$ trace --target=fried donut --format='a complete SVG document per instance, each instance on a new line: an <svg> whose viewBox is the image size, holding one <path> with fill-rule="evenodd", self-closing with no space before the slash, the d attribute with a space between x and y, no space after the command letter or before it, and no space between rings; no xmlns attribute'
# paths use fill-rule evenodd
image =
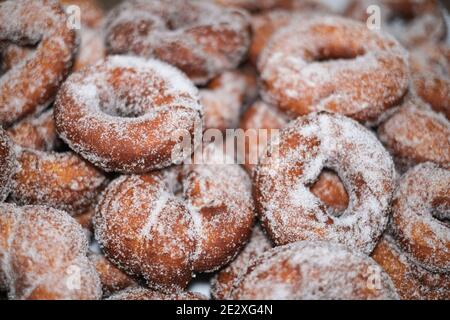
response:
<svg viewBox="0 0 450 320"><path fill-rule="evenodd" d="M409 78L407 58L407 52L390 36L368 30L362 23L343 18L331 16L320 16L292 24L276 33L260 56L258 67L261 74L262 96L265 101L295 115L303 115L316 111L325 111L342 114L364 123L376 120L383 112L399 103L407 90Z"/></svg>
<svg viewBox="0 0 450 320"><path fill-rule="evenodd" d="M395 36L401 43L409 48L413 48L419 45L427 42L436 43L444 39L446 35L447 29L443 12L438 0L353 0L347 10L347 16L366 22L368 19L367 9L371 6L377 5L381 11L381 22L380 20L381 29Z"/></svg>
<svg viewBox="0 0 450 320"><path fill-rule="evenodd" d="M214 299L219 300L229 299L231 292L236 281L244 274L245 274L252 261L265 252L272 248L273 246L269 239L263 232L260 226L256 226L253 230L250 240L244 248L232 262L213 277L211 281L211 294Z"/></svg>
<svg viewBox="0 0 450 320"><path fill-rule="evenodd" d="M104 42L104 37L102 28L104 17L104 13L102 9L95 0L59 0L67 9L70 6L74 5L79 7L81 12L81 23L80 38L81 40L77 56L74 63L73 71L78 71L85 67L92 65L104 59L106 55L106 50Z"/></svg>
<svg viewBox="0 0 450 320"><path fill-rule="evenodd" d="M134 57L118 56L110 56L103 62L71 75L59 91L55 104L54 113L57 130L60 136L73 150L92 163L106 171L112 171L126 173L143 173L183 161L182 155L173 152L179 141L180 133L188 132L194 138L201 128L202 116L202 109L198 101L198 89L177 69L156 60L146 60Z"/></svg>
<svg viewBox="0 0 450 320"><path fill-rule="evenodd" d="M249 20L245 12L234 9L227 9L206 1L182 0L174 0L169 3L161 0L146 1L141 0L123 2L108 15L106 26L106 40L109 53L116 54L133 54L146 57L155 57L177 67L183 71L197 84L203 84L226 70L236 68L245 56L250 42Z"/></svg>
<svg viewBox="0 0 450 320"><path fill-rule="evenodd" d="M103 297L107 297L117 292L137 284L133 280L107 260L102 254L96 253L91 252L88 256L90 260L93 264L99 275L102 286Z"/></svg>
<svg viewBox="0 0 450 320"><path fill-rule="evenodd" d="M391 157L372 133L355 121L340 115L321 112L309 115L295 120L282 130L279 143L269 145L267 151L262 157L254 175L254 193L256 206L264 227L276 246L301 240L324 240L342 243L349 247L368 253L372 251L385 228L388 220L388 213L392 197L395 170ZM310 191L309 186L314 183L323 169L330 169L337 173L348 193L349 203L345 211L338 216Z"/></svg>
<svg viewBox="0 0 450 320"><path fill-rule="evenodd" d="M392 207L392 221L390 226L393 234L399 245L412 261L431 271L449 273L450 265L450 171L439 167L431 163L423 163L409 170L400 180L394 196Z"/></svg>
<svg viewBox="0 0 450 320"><path fill-rule="evenodd" d="M199 272L214 271L226 264L235 256L250 236L254 217L250 179L239 165L216 164L220 157L220 149L212 145L208 145L203 152L205 164L186 164L182 169L180 175L181 186L177 186L174 176L165 172L154 172L144 175L123 176L113 181L104 192L97 207L94 226L96 237L108 260L131 276L143 277L149 287L162 291L171 291L185 288L194 271Z"/></svg>
<svg viewBox="0 0 450 320"><path fill-rule="evenodd" d="M450 274L445 274L433 273L417 265L408 258L397 245L392 237L388 235L384 235L374 250L371 256L386 272L391 278L396 288L398 293L403 300L446 300L450 299Z"/></svg>
<svg viewBox="0 0 450 320"><path fill-rule="evenodd" d="M93 266L87 257L88 244L81 227L66 213L49 207L37 206L18 207L13 204L0 204L0 283L2 278L8 289L9 299L33 300L38 299L50 300L69 299L101 299L101 288L99 278Z"/></svg>
<svg viewBox="0 0 450 320"><path fill-rule="evenodd" d="M434 46L429 45L416 48L410 51L410 62L413 86L416 93L437 112L442 112L450 121L450 48L444 45Z"/></svg>
<svg viewBox="0 0 450 320"><path fill-rule="evenodd" d="M103 188L106 181L106 177L94 167L80 158L72 152L45 152L29 149L20 149L17 153L17 159L19 163L19 168L13 177L13 186L10 197L15 203L23 205L27 204L42 205L47 205L57 209L66 211L72 215L77 215L88 209L96 199L98 195Z"/></svg>
<svg viewBox="0 0 450 320"><path fill-rule="evenodd" d="M201 104L204 108L205 128L208 129L212 128L224 131L227 129L236 128L238 124L242 109L246 102L252 100L257 96L256 79L247 73L239 71L228 71L215 78L211 81L206 89L202 89L199 91Z"/></svg>
<svg viewBox="0 0 450 320"><path fill-rule="evenodd" d="M43 0L20 0L0 2L0 42L9 42L21 45L38 43L34 52L27 60L14 66L1 76L0 89L0 125L8 126L20 119L43 109L53 100L61 83L67 75L72 64L76 47L76 34L66 26L66 17L58 2Z"/></svg>
<svg viewBox="0 0 450 320"><path fill-rule="evenodd" d="M450 122L443 116L427 109L418 101L411 100L399 109L378 128L378 136L381 141L393 156L397 167L401 173L416 164L429 161L437 164L445 168L450 169Z"/></svg>
<svg viewBox="0 0 450 320"><path fill-rule="evenodd" d="M325 242L316 242L302 241L269 250L254 261L252 265L237 283L231 295L232 299L245 300L271 300L284 299L297 300L304 299L315 300L338 299L349 300L360 299L374 300L399 299L393 284L389 277L371 258L358 252L354 252L344 246Z"/></svg>
<svg viewBox="0 0 450 320"><path fill-rule="evenodd" d="M8 129L7 132L12 141L19 146L36 150L45 151L52 151L62 144L57 135L56 128L53 116L53 109L49 109L49 110L36 117L29 117L17 123Z"/></svg>
<svg viewBox="0 0 450 320"><path fill-rule="evenodd" d="M5 131L0 127L0 202L4 201L10 193L12 185L12 178L16 171L18 166L15 152L14 152L11 141Z"/></svg>
<svg viewBox="0 0 450 320"><path fill-rule="evenodd" d="M198 293L190 292L182 292L168 293L164 293L143 288L139 287L131 287L115 294L109 297L108 300L208 300L206 297Z"/></svg>

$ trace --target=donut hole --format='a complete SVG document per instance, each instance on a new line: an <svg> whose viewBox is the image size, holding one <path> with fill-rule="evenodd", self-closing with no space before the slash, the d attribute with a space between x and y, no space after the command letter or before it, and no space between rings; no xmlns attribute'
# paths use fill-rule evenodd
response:
<svg viewBox="0 0 450 320"><path fill-rule="evenodd" d="M442 205L433 207L431 210L431 216L442 223L448 228L450 228L450 204L444 204Z"/></svg>
<svg viewBox="0 0 450 320"><path fill-rule="evenodd" d="M329 46L318 49L316 54L314 57L314 62L329 62L335 60L351 60L356 58L365 54L365 50L362 48L354 46L350 44L347 46L344 45L340 46Z"/></svg>
<svg viewBox="0 0 450 320"><path fill-rule="evenodd" d="M326 205L329 213L334 216L337 217L341 216L347 208L349 204L349 196L344 184L337 173L330 169L324 169L318 177L314 183L309 186L310 191Z"/></svg>
<svg viewBox="0 0 450 320"><path fill-rule="evenodd" d="M146 114L146 110L144 110L139 103L132 104L126 101L119 100L114 103L101 105L100 107L103 112L109 115L114 117L127 118L137 118L142 116Z"/></svg>

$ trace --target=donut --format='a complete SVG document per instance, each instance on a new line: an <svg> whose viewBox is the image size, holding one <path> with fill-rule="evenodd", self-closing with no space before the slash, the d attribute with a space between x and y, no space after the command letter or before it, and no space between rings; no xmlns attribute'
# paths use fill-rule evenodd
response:
<svg viewBox="0 0 450 320"><path fill-rule="evenodd" d="M397 104L406 93L409 79L407 53L393 38L385 34L370 31L362 23L345 18L330 16L317 16L291 25L274 34L259 58L258 69L261 74L261 94L265 101L295 115L303 115L317 111L326 111L345 115L363 123L376 120L383 112Z"/></svg>
<svg viewBox="0 0 450 320"><path fill-rule="evenodd" d="M115 293L125 289L132 286L136 285L135 281L129 277L117 268L106 259L103 254L90 252L88 257L95 267L100 279L102 286L103 297L107 297Z"/></svg>
<svg viewBox="0 0 450 320"><path fill-rule="evenodd" d="M413 86L416 93L436 111L443 113L450 121L450 47L443 45L428 45L426 46L417 47L410 51L410 62Z"/></svg>
<svg viewBox="0 0 450 320"><path fill-rule="evenodd" d="M12 186L12 178L16 171L18 166L17 162L16 155L13 148L12 143L6 132L0 127L0 202L3 202L8 196L11 190Z"/></svg>
<svg viewBox="0 0 450 320"><path fill-rule="evenodd" d="M206 129L217 129L224 131L238 126L239 120L243 107L247 101L254 99L257 95L256 79L246 72L237 71L228 71L213 79L208 85L208 87L199 91L201 104L204 108L204 115L205 121L204 125Z"/></svg>
<svg viewBox="0 0 450 320"><path fill-rule="evenodd" d="M284 299L295 300L327 300L331 299L354 300L382 300L399 299L391 279L372 259L365 255L341 245L324 242L301 241L269 250L257 258L238 282L231 294L233 299L242 300L280 300Z"/></svg>
<svg viewBox="0 0 450 320"><path fill-rule="evenodd" d="M0 89L0 125L8 126L26 116L37 112L45 108L54 98L61 83L67 75L72 64L76 48L76 32L66 27L66 15L57 2L44 0L19 0L17 1L6 1L0 3L0 42L9 42L20 45L37 44L34 52L25 62L17 64L1 76Z"/></svg>
<svg viewBox="0 0 450 320"><path fill-rule="evenodd" d="M157 58L177 67L187 74L189 78L197 84L204 84L214 77L227 70L237 67L247 52L250 41L250 32L249 19L245 12L235 9L221 7L207 1L179 0L168 2L160 0L147 1L143 0L135 0L122 3L110 12L106 22L106 39L107 49L110 54L132 54L140 56Z"/></svg>
<svg viewBox="0 0 450 320"><path fill-rule="evenodd" d="M415 100L406 103L390 117L380 125L377 132L380 140L393 156L399 171L403 172L416 164L429 161L437 164L445 168L450 169L450 123L444 116L427 109L420 101Z"/></svg>
<svg viewBox="0 0 450 320"><path fill-rule="evenodd" d="M81 30L79 30L80 38L80 43L78 53L73 66L73 71L78 71L85 67L92 65L104 59L106 55L106 50L104 42L104 37L102 27L103 26L104 14L103 10L95 0L60 0L61 4L63 4L66 9L70 6L78 6L81 14Z"/></svg>
<svg viewBox="0 0 450 320"><path fill-rule="evenodd" d="M2 278L8 289L9 299L30 300L42 299L47 300L73 299L77 300L84 299L101 299L101 288L98 275L87 257L88 244L81 227L66 213L49 207L39 206L32 206L18 207L12 204L2 203L0 207L0 283Z"/></svg>
<svg viewBox="0 0 450 320"><path fill-rule="evenodd" d="M422 163L411 169L401 177L392 204L392 221L390 227L395 238L398 242L400 247L412 261L431 271L442 273L450 273L450 214L450 171L431 163Z"/></svg>
<svg viewBox="0 0 450 320"><path fill-rule="evenodd" d="M273 246L269 239L263 232L260 226L256 226L253 230L249 241L244 248L233 261L214 276L211 281L211 294L214 299L221 300L229 299L231 292L236 281L244 274L245 274L252 261L265 252L272 248Z"/></svg>
<svg viewBox="0 0 450 320"><path fill-rule="evenodd" d="M372 251L386 226L392 197L395 169L391 157L372 133L361 125L349 118L336 114L321 112L298 118L281 130L279 142L270 144L266 152L262 157L253 177L255 204L263 226L274 243L280 245L302 240L339 242L368 254ZM349 200L348 207L338 216L310 191L310 187L324 169L332 170L337 174L345 187Z"/></svg>
<svg viewBox="0 0 450 320"><path fill-rule="evenodd" d="M202 116L202 108L198 101L198 89L178 70L157 60L145 60L141 58L124 56L111 56L101 63L72 74L62 86L55 103L54 114L57 130L62 140L68 144L70 148L98 167L108 172L135 173L144 173L151 170L163 168L183 160L182 155L175 154L174 150L178 146L180 134L189 133L191 137L201 128Z"/></svg>
<svg viewBox="0 0 450 320"><path fill-rule="evenodd" d="M273 10L280 9L300 10L303 9L317 9L324 8L324 5L314 0L214 0L219 4L223 6L230 7L236 7L244 9L253 12L259 12L264 11L269 12Z"/></svg>
<svg viewBox="0 0 450 320"><path fill-rule="evenodd" d="M91 206L100 192L104 187L106 180L104 174L72 152L46 152L30 149L19 149L17 152L17 160L19 164L19 168L12 179L11 200L20 205L45 205L68 212L72 215L76 215L82 213Z"/></svg>
<svg viewBox="0 0 450 320"><path fill-rule="evenodd" d="M155 291L140 287L132 287L116 293L108 298L108 300L208 300L206 297L198 293L190 292L186 292L164 293Z"/></svg>
<svg viewBox="0 0 450 320"><path fill-rule="evenodd" d="M450 299L450 274L445 274L433 273L417 265L408 258L398 246L393 238L385 234L375 248L371 256L386 272L391 278L396 288L399 295L402 300L446 300Z"/></svg>
<svg viewBox="0 0 450 320"><path fill-rule="evenodd" d="M29 117L19 122L7 129L7 133L14 143L24 148L28 148L43 151L51 151L56 149L62 144L58 137L55 124L53 117L53 109L50 109L35 117L36 116Z"/></svg>
<svg viewBox="0 0 450 320"><path fill-rule="evenodd" d="M445 38L447 31L443 10L438 0L353 0L347 9L346 15L353 18L366 22L368 19L367 9L371 6L375 5L380 8L381 17L380 25L382 30L388 32L394 36L404 45L409 48L413 48L424 43L436 43L441 41Z"/></svg>
<svg viewBox="0 0 450 320"><path fill-rule="evenodd" d="M235 256L250 237L254 216L250 180L241 166L222 164L220 157L222 151L211 143L203 149L203 164L185 164L177 175L171 171L153 172L143 175L122 176L112 182L103 193L97 208L94 222L96 237L108 260L131 276L143 278L149 287L161 291L172 291L185 288L192 276L192 272L204 272L217 270L229 262Z"/></svg>

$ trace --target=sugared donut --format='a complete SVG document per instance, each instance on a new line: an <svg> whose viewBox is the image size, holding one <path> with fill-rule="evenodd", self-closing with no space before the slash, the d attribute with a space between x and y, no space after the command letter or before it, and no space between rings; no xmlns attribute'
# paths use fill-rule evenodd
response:
<svg viewBox="0 0 450 320"><path fill-rule="evenodd" d="M441 45L430 45L418 47L410 51L410 62L412 78L412 82L415 92L425 101L430 104L435 111L443 113L450 121L450 47L443 44Z"/></svg>
<svg viewBox="0 0 450 320"><path fill-rule="evenodd" d="M426 109L418 100L410 100L405 104L383 123L378 127L378 136L380 140L386 147L393 156L398 169L403 172L416 164L429 161L436 163L445 168L450 169L450 122L442 115Z"/></svg>
<svg viewBox="0 0 450 320"><path fill-rule="evenodd" d="M291 25L274 34L260 57L258 67L261 74L262 96L268 102L288 112L298 115L303 115L317 111L325 111L342 114L353 118L363 123L376 120L384 111L396 105L406 93L409 79L407 53L393 38L385 34L370 31L362 23L343 18L331 16L318 16Z"/></svg>
<svg viewBox="0 0 450 320"><path fill-rule="evenodd" d="M386 226L393 191L394 167L391 157L372 133L361 125L354 121L341 115L324 113L315 113L293 121L281 131L278 143L269 145L266 153L262 157L254 175L254 190L255 202L264 227L275 244L280 245L301 240L324 240L343 243L349 247L367 253L371 252ZM309 187L316 181L323 169L333 170L341 179L349 198L349 204L345 211L338 216L310 191Z"/></svg>
<svg viewBox="0 0 450 320"><path fill-rule="evenodd" d="M56 126L61 138L74 150L87 160L106 171L114 171L126 173L141 173L168 166L182 160L182 156L173 152L179 142L180 134L189 133L191 137L201 129L202 109L198 101L198 89L178 70L157 60L145 60L137 57L111 56L104 62L72 74L64 84L58 94L54 109Z"/></svg>
<svg viewBox="0 0 450 320"><path fill-rule="evenodd" d="M445 274L433 273L417 265L406 256L398 246L393 238L385 234L375 248L371 256L386 272L391 278L396 288L398 293L403 300L415 300L419 299L426 300L446 300L450 299L450 273Z"/></svg>
<svg viewBox="0 0 450 320"><path fill-rule="evenodd" d="M108 15L106 26L106 40L109 53L118 54L128 53L146 57L155 57L177 67L183 71L197 84L202 84L226 70L237 67L246 54L250 42L249 21L248 16L241 10L220 7L208 1L176 0L169 2L158 0L149 1L143 0L135 0L122 3Z"/></svg>
<svg viewBox="0 0 450 320"><path fill-rule="evenodd" d="M401 178L393 199L392 210L392 220L390 227L401 248L412 260L430 271L450 273L450 171L439 167L431 163L425 163L412 168Z"/></svg>
<svg viewBox="0 0 450 320"><path fill-rule="evenodd" d="M198 293L190 292L186 292L164 293L147 289L140 287L131 287L115 294L109 297L108 300L206 300L208 298Z"/></svg>
<svg viewBox="0 0 450 320"><path fill-rule="evenodd" d="M80 36L80 44L77 56L75 60L73 70L78 71L85 67L92 65L104 59L106 54L106 50L104 42L104 37L102 27L103 26L104 14L103 10L95 0L59 0L65 6L66 10L72 6L76 6L80 9L81 25L81 29L79 30Z"/></svg>
<svg viewBox="0 0 450 320"><path fill-rule="evenodd" d="M88 244L81 227L66 213L49 207L33 206L17 207L11 204L0 204L0 279L4 279L8 289L10 299L24 299L28 300L43 299L101 299L101 288L98 275L87 257Z"/></svg>
<svg viewBox="0 0 450 320"><path fill-rule="evenodd" d="M24 119L8 129L7 132L12 141L16 144L22 147L27 148L44 151L51 151L56 149L61 143L57 135L56 128L53 116L53 109L49 109L40 115Z"/></svg>
<svg viewBox="0 0 450 320"><path fill-rule="evenodd" d="M211 294L214 299L220 300L229 299L233 287L237 280L239 280L242 275L245 274L252 261L265 252L272 248L273 246L269 239L263 232L260 226L256 226L253 230L250 240L236 258L232 262L213 277L211 281Z"/></svg>
<svg viewBox="0 0 450 320"><path fill-rule="evenodd" d="M7 127L17 120L43 109L53 100L60 85L66 76L72 64L76 46L76 38L75 31L68 28L66 24L66 15L57 2L45 0L20 0L0 2L0 42L10 42L21 45L38 43L36 48L29 58L13 67L1 76L0 89L0 124Z"/></svg>
<svg viewBox="0 0 450 320"><path fill-rule="evenodd" d="M272 129L280 129L288 123L289 117L275 108L261 101L257 101L248 107L242 116L240 122L240 126L245 132L248 137L245 144L245 150L243 150L244 163L244 167L251 173L258 161L260 155L264 152L267 145L267 142L278 133ZM267 130L264 134L258 130L261 129Z"/></svg>
<svg viewBox="0 0 450 320"><path fill-rule="evenodd" d="M48 205L54 208L66 211L72 215L76 215L81 213L90 207L104 186L106 179L104 175L94 167L82 159L72 152L45 152L29 149L19 149L17 152L17 159L19 164L19 168L13 177L13 187L11 191L11 199L18 204Z"/></svg>
<svg viewBox="0 0 450 320"><path fill-rule="evenodd" d="M0 202L2 202L6 199L8 195L11 190L12 184L12 178L16 171L18 166L15 153L10 139L4 130L0 126Z"/></svg>
<svg viewBox="0 0 450 320"><path fill-rule="evenodd" d="M381 29L393 35L404 45L411 48L424 43L429 42L435 43L444 40L447 30L442 7L440 5L438 0L353 0L347 10L347 15L353 18L366 22L368 18L367 8L376 5L381 11L381 17L380 25Z"/></svg>
<svg viewBox="0 0 450 320"><path fill-rule="evenodd" d="M236 70L234 71L228 71L215 78L209 83L208 87L199 91L201 104L204 109L204 117L205 121L204 125L206 129L218 129L222 131L234 128L238 125L239 120L244 104L257 96L256 79L246 72Z"/></svg>
<svg viewBox="0 0 450 320"><path fill-rule="evenodd" d="M184 288L192 277L192 273L217 270L231 260L249 238L254 218L250 179L239 165L224 165L220 159L222 151L213 145L209 145L203 149L204 164L186 164L178 175L182 185L177 185L177 178L166 172L155 172L144 175L123 176L113 181L104 192L97 207L95 222L96 238L99 242L107 258L126 273L144 278L150 287L160 290L170 290Z"/></svg>
<svg viewBox="0 0 450 320"><path fill-rule="evenodd" d="M325 242L316 242L302 241L269 250L258 258L241 278L236 285L231 295L232 299L248 300L258 299L265 300L288 299L292 300L307 299L315 300L320 299L341 299L345 300L358 299L370 300L375 299L398 299L393 283L389 277L371 258L356 251L354 252L344 246Z"/></svg>
<svg viewBox="0 0 450 320"><path fill-rule="evenodd" d="M136 285L135 281L128 276L116 267L106 259L103 255L99 253L95 253L91 252L88 256L90 260L93 264L99 276L102 287L103 297L107 297L117 292Z"/></svg>

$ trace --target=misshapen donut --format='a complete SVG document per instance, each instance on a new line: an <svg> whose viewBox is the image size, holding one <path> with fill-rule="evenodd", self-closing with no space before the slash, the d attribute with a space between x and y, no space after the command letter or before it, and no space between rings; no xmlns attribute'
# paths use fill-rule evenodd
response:
<svg viewBox="0 0 450 320"><path fill-rule="evenodd" d="M208 298L198 293L188 292L164 293L143 288L139 287L133 287L124 290L115 294L108 298L108 300L206 300Z"/></svg>
<svg viewBox="0 0 450 320"><path fill-rule="evenodd" d="M256 77L244 71L235 70L226 72L215 78L209 83L207 88L200 90L200 102L204 108L205 128L208 129L212 128L224 131L228 129L236 128L244 105L249 101L253 100L257 95Z"/></svg>
<svg viewBox="0 0 450 320"><path fill-rule="evenodd" d="M4 130L0 126L0 202L4 201L10 193L12 185L12 178L16 171L18 166L16 156L10 139Z"/></svg>
<svg viewBox="0 0 450 320"><path fill-rule="evenodd" d="M17 207L11 204L0 204L0 283L2 278L8 289L10 299L46 299L101 299L101 287L97 273L87 257L88 244L81 227L65 212L56 210L49 207L33 206Z"/></svg>
<svg viewBox="0 0 450 320"><path fill-rule="evenodd" d="M106 30L106 40L109 53L120 54L128 53L148 57L155 57L177 67L183 71L197 84L202 84L226 70L234 68L239 64L246 54L250 42L249 19L244 12L233 9L223 8L207 1L177 0L169 2L158 0L148 1L142 0L126 1L111 11L107 19Z"/></svg>
<svg viewBox="0 0 450 320"><path fill-rule="evenodd" d="M370 254L388 222L388 212L393 191L394 165L388 153L372 133L356 122L340 115L324 113L316 113L295 120L282 130L279 142L270 144L254 175L254 190L255 202L264 227L273 241L278 245L303 240L324 240L346 244L348 247L357 249ZM349 197L349 204L345 211L338 216L310 191L310 187L316 180L323 169L330 169L336 172L344 185Z"/></svg>
<svg viewBox="0 0 450 320"><path fill-rule="evenodd" d="M253 230L251 237L249 241L244 248L232 262L213 277L211 281L211 294L214 299L220 300L229 299L230 295L235 283L239 280L242 275L246 273L248 268L254 259L255 259L260 255L272 248L273 246L269 239L263 232L260 226L256 226Z"/></svg>
<svg viewBox="0 0 450 320"><path fill-rule="evenodd" d="M43 109L53 100L60 85L66 76L72 64L76 46L76 36L74 31L66 27L66 17L58 2L43 0L20 0L18 1L8 1L0 3L0 42L11 42L17 44L38 44L35 50L28 59L21 63L17 64L1 76L0 87L0 124L7 126L24 117Z"/></svg>
<svg viewBox="0 0 450 320"><path fill-rule="evenodd" d="M194 85L178 70L162 62L132 57L113 56L107 58L105 62L93 66L71 75L59 91L54 111L57 130L63 140L74 150L87 160L106 171L114 171L126 173L141 173L168 166L182 160L181 155L174 155L173 151L179 142L180 133L189 133L191 137L195 136L196 130L201 130L202 109L198 101L198 92Z"/></svg>
<svg viewBox="0 0 450 320"><path fill-rule="evenodd" d="M406 93L409 77L406 51L390 36L368 30L362 23L343 18L331 16L320 16L292 24L276 33L260 56L258 67L261 74L262 96L268 102L288 112L298 115L303 115L317 111L326 111L343 114L364 123L374 121L386 110L396 105Z"/></svg>
<svg viewBox="0 0 450 320"><path fill-rule="evenodd" d="M29 117L17 123L8 129L7 132L12 141L16 144L24 148L28 148L43 151L51 151L56 149L61 143L57 135L56 128L53 116L53 109L49 109L49 110L36 117Z"/></svg>
<svg viewBox="0 0 450 320"><path fill-rule="evenodd" d="M450 229L449 225L450 213L450 171L429 163L425 163L410 169L401 179L394 196L393 204L391 229L400 246L410 259L429 270L437 272L450 272Z"/></svg>
<svg viewBox="0 0 450 320"><path fill-rule="evenodd" d="M437 112L442 112L450 121L450 47L443 44L439 45L428 45L415 48L410 51L410 64L411 68L412 82L415 92Z"/></svg>
<svg viewBox="0 0 450 320"><path fill-rule="evenodd" d="M367 9L371 6L376 6L380 9L381 19L380 23L381 29L393 35L405 46L412 48L424 43L436 43L444 39L447 31L447 27L444 19L443 10L440 5L438 0L353 0L346 11L348 16L355 18L364 22L368 21L368 16Z"/></svg>
<svg viewBox="0 0 450 320"><path fill-rule="evenodd" d="M397 167L402 173L416 164L429 161L437 164L445 168L450 169L450 123L444 116L427 109L419 100L410 100L378 127L378 136L380 140L386 147L393 156Z"/></svg>
<svg viewBox="0 0 450 320"><path fill-rule="evenodd" d="M111 183L105 191L98 205L95 220L96 237L108 259L128 274L144 278L149 286L155 289L167 291L185 287L195 271L199 272L216 270L230 261L237 253L250 236L254 216L250 182L245 172L237 165L214 164L219 158L222 151L212 145L204 148L205 164L185 165L179 177L183 184L177 186L177 178L173 176L172 171L120 177Z"/></svg>
<svg viewBox="0 0 450 320"><path fill-rule="evenodd" d="M392 237L388 235L384 235L374 250L371 256L386 272L391 278L402 300L415 300L419 299L426 300L448 300L450 297L450 274L445 274L433 273L417 265L406 256Z"/></svg>
<svg viewBox="0 0 450 320"><path fill-rule="evenodd" d="M285 299L293 300L304 299L314 300L321 299L341 299L345 300L358 299L398 299L393 283L387 274L368 256L350 250L345 246L323 242L315 242L304 241L274 248L261 255L248 269L235 286L231 295L233 299L245 300L250 299L270 300Z"/></svg>
<svg viewBox="0 0 450 320"><path fill-rule="evenodd" d="M72 215L80 214L91 206L104 186L106 179L104 175L94 167L82 159L72 152L65 152L61 153L53 152L45 152L29 149L19 149L17 152L17 159L19 164L19 168L13 178L13 187L11 193L11 199L18 204L48 205L54 208L66 211Z"/></svg>

